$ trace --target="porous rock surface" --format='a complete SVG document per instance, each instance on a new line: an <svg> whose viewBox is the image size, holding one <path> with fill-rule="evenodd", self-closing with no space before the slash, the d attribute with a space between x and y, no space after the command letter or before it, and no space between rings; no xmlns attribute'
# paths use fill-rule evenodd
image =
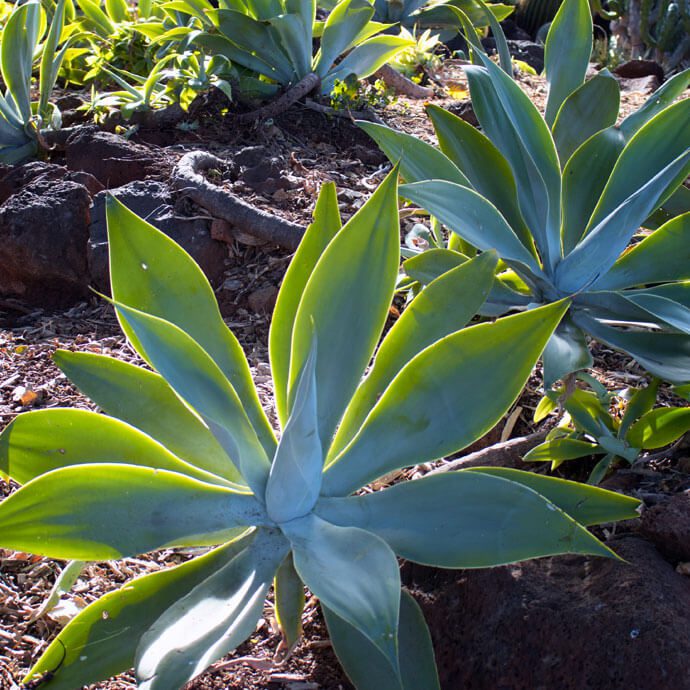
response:
<svg viewBox="0 0 690 690"><path fill-rule="evenodd" d="M432 631L443 690L602 690L607 689L646 690L657 689L690 690L690 577L680 575L656 550L652 544L637 536L627 535L607 542L624 561L570 556L543 559L486 570L445 571L406 564L402 577L420 602Z"/></svg>

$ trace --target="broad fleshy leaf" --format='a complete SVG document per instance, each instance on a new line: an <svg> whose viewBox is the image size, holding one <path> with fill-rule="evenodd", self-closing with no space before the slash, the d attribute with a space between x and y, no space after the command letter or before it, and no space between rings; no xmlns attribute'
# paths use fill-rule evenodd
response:
<svg viewBox="0 0 690 690"><path fill-rule="evenodd" d="M177 473L139 466L108 464L92 464L67 467L44 474L31 481L0 504L0 545L4 548L25 551L60 559L103 560L135 555L172 545L211 545L226 541L234 536L237 528L265 523L267 518L261 504L251 495L238 493L227 487L205 483Z"/></svg>
<svg viewBox="0 0 690 690"><path fill-rule="evenodd" d="M334 457L352 438L380 396L399 371L416 355L431 344L466 325L473 316L478 313L492 286L497 259L495 253L487 252L447 272L429 284L406 308L386 336L377 353L372 368L356 392L348 407L329 452L329 457Z"/></svg>
<svg viewBox="0 0 690 690"><path fill-rule="evenodd" d="M278 531L258 530L255 539L241 552L168 608L142 636L136 654L135 666L141 690L167 690L180 687L207 668L212 663L234 649L249 637L262 614L265 598L276 571L289 549L287 541Z"/></svg>
<svg viewBox="0 0 690 690"><path fill-rule="evenodd" d="M568 308L568 302L560 302L548 306L465 329L444 338L421 352L403 368L386 390L351 443L324 473L323 495L345 495L389 471L445 456L468 445L492 428L520 393L547 341Z"/></svg>
<svg viewBox="0 0 690 690"><path fill-rule="evenodd" d="M136 650L142 635L167 609L200 583L210 577L239 554L255 539L256 532L252 532L183 564L133 579L121 588L106 594L89 605L63 629L38 660L24 680L26 682L47 672L53 672L52 677L42 683L42 690L69 690L96 682L106 677L114 676L134 666Z"/></svg>
<svg viewBox="0 0 690 690"><path fill-rule="evenodd" d="M269 336L269 347L272 375L274 384L277 412L282 425L287 422L287 394L293 326L300 300L309 278L322 253L342 226L338 205L336 186L332 183L326 183L321 189L313 215L313 219L288 267L278 296L272 318Z"/></svg>
<svg viewBox="0 0 690 690"><path fill-rule="evenodd" d="M138 366L106 356L89 353L58 350L53 355L54 362L78 388L108 414L139 429L156 440L181 459L204 470L238 483L245 483L226 452L203 422L176 394L160 375Z"/></svg>
<svg viewBox="0 0 690 690"><path fill-rule="evenodd" d="M399 676L397 635L400 603L400 580L397 560L393 552L383 540L367 531L355 527L334 525L313 514L281 526L292 544L295 569L307 586L320 601L371 641Z"/></svg>
<svg viewBox="0 0 690 690"><path fill-rule="evenodd" d="M320 440L324 449L329 447L333 433L376 347L388 313L396 281L399 261L399 228L397 214L397 167L389 175L367 203L357 212L328 245L315 267L305 287L296 316L293 332L290 370L289 403L294 399L296 381L308 356L314 334L319 346L316 368L317 402Z"/></svg>
<svg viewBox="0 0 690 690"><path fill-rule="evenodd" d="M549 88L545 117L547 124L553 125L564 101L574 91L584 83L586 73L592 50L592 33L593 29L591 12L588 0L565 0L561 5L550 27L545 44L545 73Z"/></svg>
<svg viewBox="0 0 690 690"><path fill-rule="evenodd" d="M401 678L397 678L395 672L386 659L370 641L355 628L322 604L322 609L334 650L348 676L358 690L440 690L431 638L420 608L410 594L403 589L401 593L398 638Z"/></svg>
<svg viewBox="0 0 690 690"><path fill-rule="evenodd" d="M479 472L459 471L400 483L381 491L347 498L322 499L317 506L317 514L334 524L352 525L374 533L386 541L396 554L411 561L446 568L470 568L489 567L537 557L565 553L586 553L611 556L611 552L550 500L521 483Z"/></svg>
<svg viewBox="0 0 690 690"><path fill-rule="evenodd" d="M266 489L266 505L269 516L278 524L304 516L311 511L319 496L324 460L324 452L318 432L317 397L315 370L317 355L317 343L314 337L310 352L297 383L294 404L273 461Z"/></svg>
<svg viewBox="0 0 690 690"><path fill-rule="evenodd" d="M173 389L201 416L256 495L262 496L270 467L269 461L233 387L209 355L186 333L172 323L117 303L116 308L121 319L137 337L140 346L153 366L166 380Z"/></svg>
<svg viewBox="0 0 690 690"><path fill-rule="evenodd" d="M561 322L549 340L544 350L543 357L543 373L544 385L546 389L551 388L557 380L561 379L569 373L583 369L587 369L592 366L593 360L587 344L585 335L582 330L573 324L569 317L565 317Z"/></svg>
<svg viewBox="0 0 690 690"><path fill-rule="evenodd" d="M241 487L200 469L176 457L156 441L127 424L116 419L85 410L56 408L33 411L16 417L0 434L0 476L11 477L21 485L44 473L67 466L101 463L112 463L143 466L180 473L206 482L232 486L237 489Z"/></svg>
<svg viewBox="0 0 690 690"><path fill-rule="evenodd" d="M651 449L660 448L673 442L690 430L690 408L659 408L649 411L631 426L626 436L626 441L636 448Z"/></svg>
<svg viewBox="0 0 690 690"><path fill-rule="evenodd" d="M279 567L275 577L274 584L275 616L281 633L288 649L292 649L299 640L302 634L302 616L305 605L305 594L304 585L295 569L291 552Z"/></svg>
<svg viewBox="0 0 690 690"><path fill-rule="evenodd" d="M565 461L585 457L596 454L602 454L606 452L599 444L568 438L557 438L543 443L530 450L523 458L523 462L550 462L560 464Z"/></svg>
<svg viewBox="0 0 690 690"><path fill-rule="evenodd" d="M133 308L173 323L190 336L206 351L233 386L267 454L272 455L276 446L275 437L258 398L246 358L238 341L223 322L213 290L199 267L183 249L167 236L134 214L113 197L109 197L107 203L108 233L110 249L110 267L113 298ZM132 328L121 319L123 329L137 350L140 343Z"/></svg>
<svg viewBox="0 0 690 690"><path fill-rule="evenodd" d="M464 186L471 186L467 177L447 155L433 146L414 136L395 130L384 125L362 121L357 121L358 126L371 136L384 153L393 164L399 163L401 176L404 181L410 183L432 179L443 179Z"/></svg>

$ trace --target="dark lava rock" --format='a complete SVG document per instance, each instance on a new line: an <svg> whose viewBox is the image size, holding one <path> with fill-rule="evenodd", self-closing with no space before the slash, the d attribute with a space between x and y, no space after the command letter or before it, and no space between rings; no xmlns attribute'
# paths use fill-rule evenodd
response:
<svg viewBox="0 0 690 690"><path fill-rule="evenodd" d="M127 140L113 133L101 130L93 126L87 126L78 129L67 141L66 150L66 163L70 170L90 172L104 187L113 188L121 186L135 180L140 180L150 175L161 171L162 158L146 147Z"/></svg>
<svg viewBox="0 0 690 690"><path fill-rule="evenodd" d="M673 562L682 561L686 562L690 561L690 490L675 495L667 502L656 505L643 513L640 528L641 534L654 543L658 550L665 556Z"/></svg>
<svg viewBox="0 0 690 690"><path fill-rule="evenodd" d="M91 198L86 188L76 182L39 179L28 183L18 192L9 197L0 207L0 295L20 298L25 302L47 308L56 308L70 305L87 294L88 282L86 249L88 240Z"/></svg>
<svg viewBox="0 0 690 690"><path fill-rule="evenodd" d="M630 60L616 67L613 71L618 76L628 79L637 79L650 76L654 76L658 79L659 83L663 83L665 76L663 68L660 64L652 60L647 60L637 59L635 60Z"/></svg>
<svg viewBox="0 0 690 690"><path fill-rule="evenodd" d="M103 186L98 180L88 173L80 171L69 171L64 166L38 161L33 161L22 165L12 166L1 166L0 171L0 203L4 203L10 196L16 193L29 182L36 180L47 180L54 181L65 180L84 185L92 196L103 190Z"/></svg>
<svg viewBox="0 0 690 690"><path fill-rule="evenodd" d="M185 249L200 266L213 285L218 284L223 274L227 252L227 245L212 238L210 230L212 220L199 217L189 218L177 213L174 207L174 199L165 183L154 181L136 181L108 192L121 201L131 210L168 235ZM88 261L92 284L102 291L109 291L109 277L107 231L105 212L106 191L95 196L88 245Z"/></svg>
<svg viewBox="0 0 690 690"><path fill-rule="evenodd" d="M260 194L271 195L280 190L284 191L295 187L298 181L287 173L285 159L280 156L272 156L265 146L252 146L243 148L233 155L233 168L234 178L244 183L247 187Z"/></svg>
<svg viewBox="0 0 690 690"><path fill-rule="evenodd" d="M690 653L690 579L675 572L650 543L638 537L627 535L607 543L628 563L606 559L571 556L543 559L486 570L447 571L408 564L403 568L403 580L421 604L432 632L443 690L602 690L606 689L647 690L654 688L690 690L688 663Z"/></svg>

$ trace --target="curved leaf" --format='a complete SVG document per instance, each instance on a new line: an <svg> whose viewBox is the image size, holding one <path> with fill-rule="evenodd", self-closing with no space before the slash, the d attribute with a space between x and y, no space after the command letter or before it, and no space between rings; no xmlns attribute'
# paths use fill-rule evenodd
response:
<svg viewBox="0 0 690 690"><path fill-rule="evenodd" d="M591 367L593 362L592 356L589 350L584 333L566 316L558 326L546 345L543 355L543 376L545 389L551 388L556 381L573 372Z"/></svg>
<svg viewBox="0 0 690 690"><path fill-rule="evenodd" d="M317 400L315 369L317 354L317 345L315 337L310 352L297 383L293 408L274 458L266 489L266 505L269 516L278 524L303 516L311 511L319 496L324 460L324 453L318 433Z"/></svg>
<svg viewBox="0 0 690 690"><path fill-rule="evenodd" d="M364 530L349 526L336 526L311 513L303 518L286 523L282 528L292 543L295 569L309 589L325 605L371 641L399 676L398 648L397 641L400 601L400 580L397 560L391 550L382 539Z"/></svg>
<svg viewBox="0 0 690 690"><path fill-rule="evenodd" d="M526 247L533 248L533 242L520 211L515 180L509 164L500 152L489 139L477 129L457 116L435 105L428 105L426 110L434 126L441 150L467 177L473 188L493 204L501 213ZM446 179L437 173L430 177ZM418 180L407 180L411 182Z"/></svg>
<svg viewBox="0 0 690 690"><path fill-rule="evenodd" d="M176 457L161 445L133 427L116 419L85 410L53 408L28 412L17 417L0 433L0 475L12 477L18 484L23 484L47 472L67 466L100 463L112 463L143 466L175 472L207 482L241 488L215 475L198 468Z"/></svg>
<svg viewBox="0 0 690 690"><path fill-rule="evenodd" d="M180 565L136 578L117 590L109 592L89 605L67 624L31 669L24 682L50 671L53 676L41 683L42 690L71 690L120 673L134 666L136 648L143 633L174 603L234 558L256 538L255 531Z"/></svg>
<svg viewBox="0 0 690 690"><path fill-rule="evenodd" d="M269 350L277 412L282 425L287 422L287 392L292 336L295 317L304 289L313 270L323 252L342 225L339 213L336 186L332 183L325 183L321 189L313 215L313 221L309 226L286 272L276 303L271 322L269 337Z"/></svg>
<svg viewBox="0 0 690 690"><path fill-rule="evenodd" d="M430 180L401 186L400 194L427 210L442 223L472 245L482 250L495 249L501 259L519 264L529 273L540 274L541 270L535 258L523 244L497 209L487 200L472 189L442 180Z"/></svg>
<svg viewBox="0 0 690 690"><path fill-rule="evenodd" d="M563 171L562 206L562 240L563 252L566 257L582 238L588 225L589 220L625 144L625 140L617 128L611 127L597 133L580 146L569 159Z"/></svg>
<svg viewBox="0 0 690 690"><path fill-rule="evenodd" d="M67 467L44 474L31 481L0 504L0 542L4 548L26 551L59 559L102 560L131 556L172 545L213 545L233 537L237 528L267 522L263 508L253 496L236 492L227 487L209 484L170 471L129 465L91 464Z"/></svg>
<svg viewBox="0 0 690 690"><path fill-rule="evenodd" d="M107 197L107 210L111 279L114 299L136 309L173 323L190 336L207 352L233 386L267 454L272 455L276 446L275 437L257 395L246 358L238 341L222 320L213 290L201 270L191 257L170 238L134 214L113 197ZM140 344L132 328L121 320L123 330L136 348Z"/></svg>
<svg viewBox="0 0 690 690"><path fill-rule="evenodd" d="M449 271L465 263L469 260L467 256L451 249L439 248L434 248L419 253L403 262L403 271L411 278L417 281L423 285L427 285Z"/></svg>
<svg viewBox="0 0 690 690"><path fill-rule="evenodd" d="M117 303L116 308L120 318L135 335L152 366L162 375L173 389L200 415L257 496L262 496L270 467L269 461L234 389L210 356L186 333L172 323Z"/></svg>
<svg viewBox="0 0 690 690"><path fill-rule="evenodd" d="M324 450L330 446L333 433L372 356L387 317L396 281L399 261L399 227L397 209L397 167L389 175L370 199L350 220L329 244L318 261L304 289L296 316L293 331L290 369L289 402L294 399L296 381L311 350L313 334L317 338L319 349L316 365L316 376L319 435Z"/></svg>
<svg viewBox="0 0 690 690"><path fill-rule="evenodd" d="M323 604L322 609L334 650L347 675L358 690L440 690L431 638L420 608L410 594L401 589L398 641L400 661L400 681L396 676L395 672L386 659L368 639Z"/></svg>
<svg viewBox="0 0 690 690"><path fill-rule="evenodd" d="M288 551L288 543L280 533L259 530L255 538L245 549L169 607L142 636L136 654L135 666L141 690L167 690L180 687L207 668L212 663L234 649L250 636L262 614L265 598L277 568Z"/></svg>
<svg viewBox="0 0 690 690"><path fill-rule="evenodd" d="M548 339L568 308L568 303L561 302L498 320L494 323L470 327L446 337L424 350L403 368L386 390L354 439L324 474L322 495L345 495L387 472L447 455L468 445L492 428L518 396Z"/></svg>
<svg viewBox="0 0 690 690"><path fill-rule="evenodd" d="M562 166L563 168L572 155L585 141L598 132L616 124L620 103L620 88L615 78L606 70L602 70L600 73L580 86L567 97L559 111L553 126L553 136Z"/></svg>
<svg viewBox="0 0 690 690"><path fill-rule="evenodd" d="M290 552L277 571L274 582L275 616L282 636L288 648L292 649L298 642L302 634L302 617L305 605L305 592L304 585L294 567L292 554Z"/></svg>
<svg viewBox="0 0 690 690"><path fill-rule="evenodd" d="M390 128L384 125L362 121L357 121L358 126L371 136L384 153L393 164L400 163L400 174L403 180L409 183L432 179L441 179L465 186L470 186L470 182L456 164L452 161L441 151L417 137Z"/></svg>
<svg viewBox="0 0 690 690"><path fill-rule="evenodd" d="M658 408L648 412L632 425L626 436L626 441L636 448L649 449L656 449L672 443L690 430L690 408Z"/></svg>
<svg viewBox="0 0 690 690"><path fill-rule="evenodd" d="M329 457L333 458L351 440L382 393L407 362L428 346L451 333L461 329L479 310L488 295L494 280L494 274L497 260L494 252L487 252L446 273L429 284L406 308L387 334L376 355L372 368L357 390L347 409L330 450Z"/></svg>
<svg viewBox="0 0 690 690"><path fill-rule="evenodd" d="M635 245L621 256L607 273L605 273L593 284L592 289L603 290L615 290L640 285L690 279L690 213L686 213L669 221Z"/></svg>
<svg viewBox="0 0 690 690"><path fill-rule="evenodd" d="M160 375L135 365L106 356L89 353L58 350L53 354L53 361L80 390L110 416L115 417L139 429L156 440L181 459L197 467L235 482L244 483L242 477L209 429L180 399Z"/></svg>
<svg viewBox="0 0 690 690"><path fill-rule="evenodd" d="M324 499L317 505L317 514L332 523L355 526L373 533L384 539L399 556L412 561L445 568L471 568L490 567L537 557L566 553L583 553L610 556L611 552L553 502L521 483L479 472L460 471L446 473L397 484L381 491L347 498Z"/></svg>
<svg viewBox="0 0 690 690"><path fill-rule="evenodd" d="M325 77L335 61L352 45L357 37L368 24L374 13L374 7L366 0L340 0L327 17L323 30L320 43L320 50L315 61L314 70L321 78Z"/></svg>

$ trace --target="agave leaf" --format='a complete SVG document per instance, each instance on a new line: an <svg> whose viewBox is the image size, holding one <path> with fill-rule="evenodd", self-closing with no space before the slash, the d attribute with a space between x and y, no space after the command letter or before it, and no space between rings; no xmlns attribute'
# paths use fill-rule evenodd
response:
<svg viewBox="0 0 690 690"><path fill-rule="evenodd" d="M311 511L319 496L324 460L324 451L318 434L317 395L315 373L317 354L317 338L313 338L312 346L297 383L293 408L273 461L266 489L266 503L268 515L278 524L303 516Z"/></svg>
<svg viewBox="0 0 690 690"><path fill-rule="evenodd" d="M314 70L321 78L325 77L338 57L354 44L357 38L367 25L374 13L374 7L366 0L343 0L336 5L326 20L321 38L320 49L315 61Z"/></svg>
<svg viewBox="0 0 690 690"><path fill-rule="evenodd" d="M560 254L560 220L559 216L561 185L558 157L551 135L541 115L517 84L485 56L481 56L484 67L467 66L466 71L475 111L485 133L510 163L517 186L518 196L522 215L531 231L547 270L551 269Z"/></svg>
<svg viewBox="0 0 690 690"><path fill-rule="evenodd" d="M408 592L401 590L398 642L400 657L400 680L396 677L395 672L386 659L370 641L355 628L322 604L322 609L334 650L348 676L358 690L440 690L430 634L419 606Z"/></svg>
<svg viewBox="0 0 690 690"><path fill-rule="evenodd" d="M451 333L461 329L479 310L488 295L493 283L497 258L494 252L487 252L446 273L429 284L408 306L386 336L378 351L371 370L356 392L345 414L329 452L329 457L334 458L349 442L361 426L365 418L383 392L407 362L428 346Z"/></svg>
<svg viewBox="0 0 690 690"><path fill-rule="evenodd" d="M598 454L602 454L606 452L598 443L594 443L568 438L557 438L543 443L530 450L523 458L523 462L555 462L560 465L562 462Z"/></svg>
<svg viewBox="0 0 690 690"><path fill-rule="evenodd" d="M399 668L397 639L400 603L400 580L397 560L394 554L383 540L367 531L354 527L333 525L313 513L281 526L292 544L295 569L308 588L326 606L365 636L386 659L398 678L400 673Z"/></svg>
<svg viewBox="0 0 690 690"><path fill-rule="evenodd" d="M86 566L86 562L82 561L73 560L67 562L65 566L56 579L48 597L44 601L40 608L33 613L29 622L32 623L38 620L54 609L60 601L63 595L67 595L77 581Z"/></svg>
<svg viewBox="0 0 690 690"><path fill-rule="evenodd" d="M245 483L226 453L205 424L174 392L160 375L135 365L102 355L58 350L53 355L54 362L80 390L108 414L139 429L159 442L180 459L203 470L239 483Z"/></svg>
<svg viewBox="0 0 690 690"><path fill-rule="evenodd" d="M329 94L332 90L336 79L344 80L352 73L360 79L364 79L372 74L394 57L398 53L414 44L411 40L398 36L382 35L370 38L362 42L346 55L327 75L322 82L321 90L322 94Z"/></svg>
<svg viewBox="0 0 690 690"><path fill-rule="evenodd" d="M592 36L593 26L590 7L587 0L564 0L550 27L545 44L545 73L549 88L545 117L547 123L552 127L562 106L569 95L584 83L585 77L591 54L593 40Z"/></svg>
<svg viewBox="0 0 690 690"><path fill-rule="evenodd" d="M114 299L134 308L173 323L198 342L214 361L233 386L267 454L272 455L276 446L275 437L258 398L246 359L239 343L222 320L213 290L201 270L189 255L171 239L135 215L113 197L109 197L107 204L108 232L110 249L111 279ZM121 319L123 330L136 348L140 344L132 328Z"/></svg>
<svg viewBox="0 0 690 690"><path fill-rule="evenodd" d="M213 545L234 537L237 527L266 523L265 511L252 495L238 493L228 487L205 483L171 471L121 464L89 464L62 468L36 477L0 504L0 542L4 548L26 551L59 559L102 560L131 556L173 545Z"/></svg>
<svg viewBox="0 0 690 690"><path fill-rule="evenodd" d="M314 333L319 344L316 366L317 398L320 440L324 449L329 447L333 433L372 356L387 317L396 281L399 259L399 230L397 215L397 167L389 175L367 203L357 212L328 245L318 261L304 289L294 322L290 369L289 402L294 400L297 379L309 354Z"/></svg>
<svg viewBox="0 0 690 690"><path fill-rule="evenodd" d="M587 234L570 253L558 264L554 273L554 280L559 290L565 295L572 294L591 287L597 279L612 267L641 223L660 203L669 186L686 175L690 168L690 147L687 152L671 162L641 187L636 190ZM624 151L610 179L613 179L626 151Z"/></svg>
<svg viewBox="0 0 690 690"><path fill-rule="evenodd" d="M10 477L21 485L45 473L63 467L93 463L113 463L129 465L138 465L177 472L206 482L241 488L215 475L198 468L176 457L156 441L127 424L116 419L84 410L55 408L29 412L15 418L0 434L0 476Z"/></svg>
<svg viewBox="0 0 690 690"><path fill-rule="evenodd" d="M690 408L658 408L647 412L631 426L626 436L626 441L634 447L646 449L656 449L667 445L673 442L690 430Z"/></svg>
<svg viewBox="0 0 690 690"><path fill-rule="evenodd" d="M167 609L142 636L136 654L135 666L141 690L167 690L180 687L207 668L212 663L234 649L249 637L262 614L265 597L278 567L288 550L288 543L278 531L259 530L255 538L246 548Z"/></svg>
<svg viewBox="0 0 690 690"><path fill-rule="evenodd" d="M120 318L135 335L146 357L169 384L203 419L256 495L263 496L270 465L269 461L234 389L213 360L190 336L175 325L162 319L144 313L118 303L116 307Z"/></svg>
<svg viewBox="0 0 690 690"><path fill-rule="evenodd" d="M467 177L473 188L493 204L501 213L526 247L533 249L532 240L520 211L515 180L509 164L500 152L488 138L477 129L453 114L437 106L428 105L426 110L434 126L441 150ZM446 179L436 171L425 178ZM407 180L411 182L420 180Z"/></svg>
<svg viewBox="0 0 690 690"><path fill-rule="evenodd" d="M106 594L89 605L67 624L31 669L24 682L51 671L53 676L42 682L43 690L71 690L123 672L134 665L136 648L143 633L172 605L200 583L211 576L245 549L256 537L256 531L246 535L183 564L134 579L121 588Z"/></svg>
<svg viewBox="0 0 690 690"><path fill-rule="evenodd" d="M400 174L403 180L409 183L432 179L441 179L465 186L471 186L469 180L453 161L435 147L414 136L397 131L384 125L358 120L357 125L370 135L392 163L400 163Z"/></svg>
<svg viewBox="0 0 690 690"><path fill-rule="evenodd" d="M443 248L434 248L422 252L404 261L403 266L404 272L411 278L419 282L423 285L427 285L449 271L469 261L468 257L456 251Z"/></svg>
<svg viewBox="0 0 690 690"><path fill-rule="evenodd" d="M342 226L338 205L336 186L332 183L327 183L322 187L314 212L313 221L309 226L286 272L276 303L272 318L269 336L269 348L272 374L275 390L276 406L282 426L287 422L287 390L293 328L296 313L306 284L324 250Z"/></svg>
<svg viewBox="0 0 690 690"><path fill-rule="evenodd" d="M648 386L636 390L629 400L624 413L619 430L619 436L624 439L628 431L632 424L646 413L652 410L656 402L659 384L659 379L653 379Z"/></svg>
<svg viewBox="0 0 690 690"><path fill-rule="evenodd" d="M329 522L352 525L377 535L386 541L396 554L411 561L446 568L470 568L489 567L537 557L565 553L583 553L611 556L611 552L551 500L522 483L478 472L459 471L400 483L381 491L345 498L322 499L317 506L317 514Z"/></svg>
<svg viewBox="0 0 690 690"><path fill-rule="evenodd" d="M288 554L276 573L274 584L275 614L282 635L288 649L292 649L300 639L302 632L302 616L305 604L305 596L304 585L295 569L292 554Z"/></svg>
<svg viewBox="0 0 690 690"><path fill-rule="evenodd" d="M640 285L690 279L690 213L686 213L669 221L621 256L608 272L604 273L593 285L591 289L604 290L614 290Z"/></svg>
<svg viewBox="0 0 690 690"><path fill-rule="evenodd" d="M31 121L31 78L34 50L42 33L41 24L45 25L45 14L40 2L31 1L15 8L7 19L2 34L2 42L0 46L0 64L3 80L24 125Z"/></svg>
<svg viewBox="0 0 690 690"><path fill-rule="evenodd" d="M620 103L620 88L617 81L608 70L603 70L595 77L584 83L568 96L559 111L552 130L555 143L563 168L572 155L585 141L598 132L616 124Z"/></svg>
<svg viewBox="0 0 690 690"><path fill-rule="evenodd" d="M586 526L629 519L638 517L641 503L638 499L611 491L591 487L581 483L508 468L488 467L477 467L467 471L476 472L506 479L523 485L532 489L553 503L579 523Z"/></svg>
<svg viewBox="0 0 690 690"><path fill-rule="evenodd" d="M686 69L666 80L662 86L654 92L640 108L626 117L620 124L621 131L627 141L645 124L684 93L690 84L690 69Z"/></svg>
<svg viewBox="0 0 690 690"><path fill-rule="evenodd" d="M652 179L690 149L690 99L686 99L668 107L645 124L630 140L622 151L589 222L587 232L591 231ZM677 175L668 180L667 188L659 193L657 202L653 210L664 202L670 194L682 181L687 174L687 170L680 169ZM673 132L674 136L668 136L668 132Z"/></svg>
<svg viewBox="0 0 690 690"><path fill-rule="evenodd" d="M574 314L574 320L599 341L617 349L625 351L637 360L650 373L675 384L682 384L690 381L690 337L684 334L643 332L639 331L625 331L605 325L599 321L585 314Z"/></svg>
<svg viewBox="0 0 690 690"><path fill-rule="evenodd" d="M627 296L627 299L654 316L656 320L662 321L676 329L686 334L690 335L690 308L687 307L671 299L661 296L653 294L645 294L643 291Z"/></svg>
<svg viewBox="0 0 690 690"><path fill-rule="evenodd" d="M292 13L283 14L270 18L268 22L272 28L278 44L288 57L295 73L295 78L302 78L311 72L312 50L311 23L306 27L304 17Z"/></svg>
<svg viewBox="0 0 690 690"><path fill-rule="evenodd" d="M450 182L435 179L401 186L400 194L427 210L442 223L472 245L482 250L495 249L504 260L519 265L523 272L530 276L541 274L541 270L535 258L520 240L497 209L489 201L473 190Z"/></svg>
<svg viewBox="0 0 690 690"><path fill-rule="evenodd" d="M444 456L465 447L488 431L500 418L518 396L543 348L568 307L567 303L560 302L496 321L467 328L444 338L421 352L402 369L386 390L354 439L324 474L323 495L344 495L389 471Z"/></svg>
<svg viewBox="0 0 690 690"><path fill-rule="evenodd" d="M558 326L546 345L543 355L543 376L545 389L551 388L557 380L572 372L582 369L587 369L592 366L593 360L586 341L585 335L580 328L574 325L569 318L565 318Z"/></svg>

